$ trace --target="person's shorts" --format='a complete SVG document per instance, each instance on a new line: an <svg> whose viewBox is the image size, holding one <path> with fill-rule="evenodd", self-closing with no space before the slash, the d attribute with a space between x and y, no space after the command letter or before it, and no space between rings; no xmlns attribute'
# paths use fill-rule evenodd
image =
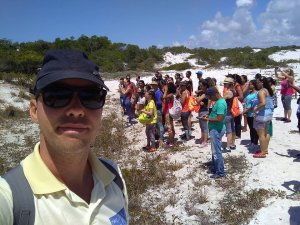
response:
<svg viewBox="0 0 300 225"><path fill-rule="evenodd" d="M226 134L229 134L235 132L235 128L234 119L233 117L229 115L228 117L228 114L225 118Z"/></svg>
<svg viewBox="0 0 300 225"><path fill-rule="evenodd" d="M292 95L288 96L287 95L283 95L282 94L281 99L283 106L284 110L291 110L291 105Z"/></svg>
<svg viewBox="0 0 300 225"><path fill-rule="evenodd" d="M269 130L269 125L271 121L272 120L264 121L259 120L256 118L254 118L253 126L256 130L261 129Z"/></svg>
<svg viewBox="0 0 300 225"><path fill-rule="evenodd" d="M200 119L199 119L199 123L200 127L202 133L207 133L209 132L208 127L208 122L204 120ZM199 118L200 118L206 115L208 115L209 112L207 111L202 111L204 112L199 112Z"/></svg>

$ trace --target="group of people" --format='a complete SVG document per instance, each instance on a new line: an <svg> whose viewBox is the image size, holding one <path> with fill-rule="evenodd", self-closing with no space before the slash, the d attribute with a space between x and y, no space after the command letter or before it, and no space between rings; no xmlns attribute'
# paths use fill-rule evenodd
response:
<svg viewBox="0 0 300 225"><path fill-rule="evenodd" d="M193 138L192 133L193 128L192 119L193 115L197 114L196 118L199 122L201 132L199 135L199 148L207 147L210 139L214 165L213 177L221 177L225 175L222 153L229 152L236 149L235 140L241 138L241 133L249 129L250 137L250 142L247 146L249 150L254 152L253 157L258 158L264 158L267 156L270 139L273 133L273 127L272 120L274 108L276 108L278 103L276 89L276 82L281 81L281 98L284 109L284 116L282 120L286 123L291 122L291 97L295 91L299 89L294 84L294 74L292 68L282 72L276 66L275 71L275 78L262 76L260 73L256 74L254 79L248 80L247 75L229 74L224 77L223 83L224 87L222 91L215 78L205 77L204 79L201 71L196 72L198 80L197 90L193 90L193 81L191 78L191 71L187 71L184 78L182 74L176 73L174 78L168 75L163 76L157 71L149 84L147 84L138 77L136 85L131 81L129 76L125 78L126 82L123 83L123 78L120 79L120 87L119 89L122 109L128 116L128 121L127 125L132 125L132 118L145 114L150 118L145 125L146 131L147 143L143 150L153 152L161 148L171 148L176 144L175 139L175 134L174 123L181 123L183 132L179 137L183 141L188 141ZM181 108L180 118L175 118L170 112L174 106L175 102L180 102ZM221 141L224 134L226 134L226 146L221 146ZM130 101L130 107L127 105Z"/></svg>

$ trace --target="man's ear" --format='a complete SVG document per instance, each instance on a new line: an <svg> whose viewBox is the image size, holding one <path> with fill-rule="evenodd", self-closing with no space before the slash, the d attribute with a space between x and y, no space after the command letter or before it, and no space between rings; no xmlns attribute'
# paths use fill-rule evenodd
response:
<svg viewBox="0 0 300 225"><path fill-rule="evenodd" d="M36 99L32 99L31 98L30 103L29 111L31 119L34 123L38 123L37 112L37 101Z"/></svg>

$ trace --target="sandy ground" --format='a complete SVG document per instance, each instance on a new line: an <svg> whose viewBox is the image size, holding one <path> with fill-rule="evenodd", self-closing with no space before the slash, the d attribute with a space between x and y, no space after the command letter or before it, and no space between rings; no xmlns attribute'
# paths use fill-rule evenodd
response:
<svg viewBox="0 0 300 225"><path fill-rule="evenodd" d="M300 152L300 134L292 132L297 130L297 120L295 114L297 108L296 99L292 99L292 123L284 123L276 119L283 116L283 109L279 99L279 107L275 109L273 120L274 134L270 143L268 156L264 159L255 159L245 146L245 144L249 138L249 132L242 133L242 138L237 141L237 150L225 154L240 155L245 156L250 166L246 180L245 190L251 190L257 188L273 189L279 191L283 191L287 194L291 194L296 190L300 190L300 159L298 155ZM176 216L182 221L182 224L200 224L195 221L193 216L188 216L185 211L184 206L190 194L190 190L193 185L192 181L185 178L191 171L198 168L199 172L195 179L209 179L207 174L199 168L199 163L209 161L211 157L210 152L210 146L200 149L194 138L193 140L184 143L188 150L167 154L168 160L185 164L183 168L175 172L177 179L176 186L167 190L159 190L155 189L148 192L146 198L150 199L159 200L166 198L170 193L174 193L177 201L175 205L170 205L165 208L165 216L171 220ZM249 224L266 225L300 224L300 201L273 197L267 200L266 206L259 210L255 215ZM14 86L0 81L0 108L10 105L24 109L28 109L28 101L21 100L12 93L18 94L18 89ZM204 74L204 78L208 76L214 77L218 80L218 84L222 82L226 74L231 73L246 74L251 79L257 73L268 76L273 74L273 69L264 70L256 69L227 68L222 70L203 70ZM209 210L214 209L223 196L222 190L215 188L211 188L206 191L209 198L209 202L196 207L205 211L209 214ZM140 124L136 124L128 129L129 138L135 136L137 148L140 148L145 145L144 127ZM118 99L119 95L117 92L118 81L105 81L110 90L109 94L111 99ZM195 124L193 134L197 140L200 135L200 130L198 124ZM194 89L196 89L196 77L195 72L203 69L199 68L192 70L194 85ZM292 64L296 74L300 75L300 64ZM285 54L278 54L273 57L280 61L281 57L289 57ZM175 126L177 135L181 133L180 126ZM150 82L151 77L142 77L146 82ZM104 114L110 113L110 107L106 107ZM163 73L172 75L175 74L171 71ZM172 61L171 56L168 54L168 60ZM148 154L141 151L140 155ZM294 57L295 52L291 52L292 56ZM195 121L196 113L193 117ZM224 137L222 141L226 141Z"/></svg>

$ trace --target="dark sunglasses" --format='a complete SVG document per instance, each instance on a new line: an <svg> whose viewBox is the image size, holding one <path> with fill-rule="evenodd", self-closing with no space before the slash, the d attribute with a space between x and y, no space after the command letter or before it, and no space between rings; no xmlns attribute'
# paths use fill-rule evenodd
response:
<svg viewBox="0 0 300 225"><path fill-rule="evenodd" d="M66 106L71 102L73 97L75 93L77 93L81 103L83 106L89 109L98 109L102 108L105 102L107 91L101 88L94 86L79 87L69 86L49 86L42 90L40 93L42 96L44 104L52 108L62 108Z"/></svg>

